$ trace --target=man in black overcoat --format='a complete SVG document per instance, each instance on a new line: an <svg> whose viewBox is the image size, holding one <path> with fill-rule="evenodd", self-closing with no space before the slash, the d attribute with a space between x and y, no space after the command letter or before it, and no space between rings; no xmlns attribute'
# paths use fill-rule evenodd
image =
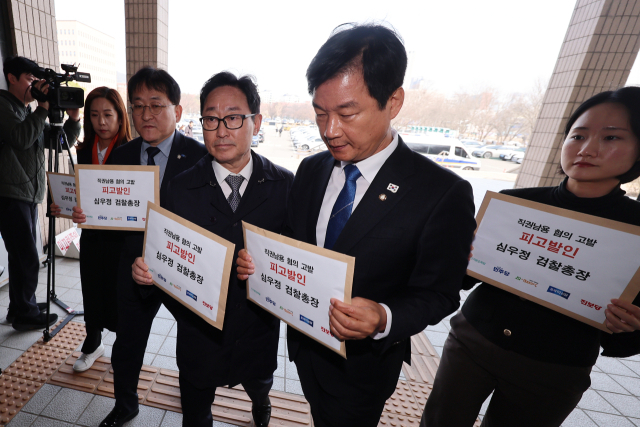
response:
<svg viewBox="0 0 640 427"><path fill-rule="evenodd" d="M346 342L346 359L289 326L287 334L289 357L296 364L303 391L311 406L314 425L318 427L377 426L386 400L393 394L404 361L410 363L410 337L439 322L459 307L459 295L475 224L472 190L468 182L408 148L390 124L401 109L404 99L403 82L407 59L403 44L392 30L378 25L353 25L337 29L321 48L306 72L319 132L329 150L304 159L296 174L288 205L288 234L293 238L355 257L351 305L332 298L329 314L332 335ZM245 258L246 252L238 260L240 274L252 273L253 265Z"/></svg>
<svg viewBox="0 0 640 427"><path fill-rule="evenodd" d="M176 123L181 119L180 89L176 81L164 70L145 67L138 71L128 82L128 93L135 128L140 136L112 151L106 163L116 165L158 165L160 169L160 203L164 208L167 198L167 189L169 181L178 174L194 166L206 153L205 147L199 142L176 131ZM162 302L170 306L174 301L156 288L137 285L131 278L131 266L136 258L142 254L144 232L122 232L124 243L118 267L118 322L116 339L111 356L114 374L115 407L101 423L99 427L119 427L139 413L137 391L138 379L153 320ZM74 222L83 223L86 218L80 209L74 208Z"/></svg>
<svg viewBox="0 0 640 427"><path fill-rule="evenodd" d="M256 86L249 76L238 78L229 72L220 72L206 82L201 91L201 112L205 144L209 153L194 166L171 181L168 191L167 209L235 244L234 260L239 250L244 247L242 220L279 234L284 228L288 194L293 181L293 174L249 149L252 137L258 134L261 125L260 100ZM246 298L246 280L238 280L234 265L231 275L227 297L225 317L222 330L217 329L183 306L172 307L172 311L178 321L177 356L184 427L212 427L211 406L214 400L216 387L241 384L253 402L252 409L255 426L268 427L271 408L268 394L273 382L273 373L277 367L277 354L279 334L279 320ZM133 268L133 277L139 284L151 284L151 276L142 258L138 258Z"/></svg>

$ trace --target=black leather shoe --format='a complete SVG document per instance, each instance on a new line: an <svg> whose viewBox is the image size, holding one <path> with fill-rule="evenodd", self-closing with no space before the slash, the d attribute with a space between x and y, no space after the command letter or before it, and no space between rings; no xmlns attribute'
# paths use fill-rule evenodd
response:
<svg viewBox="0 0 640 427"><path fill-rule="evenodd" d="M107 416L98 427L121 427L126 422L132 419L138 415L139 411L137 408L135 412L127 413L120 409L115 407Z"/></svg>
<svg viewBox="0 0 640 427"><path fill-rule="evenodd" d="M47 326L47 315L45 312L41 312L38 316L32 317L16 317L12 323L12 327L16 330L21 331L25 331L43 328ZM54 313L50 313L48 325L49 327L55 324L58 319L58 315Z"/></svg>
<svg viewBox="0 0 640 427"><path fill-rule="evenodd" d="M259 405L252 404L252 414L254 422L257 427L268 427L271 415L271 405L270 400L267 396L267 403Z"/></svg>
<svg viewBox="0 0 640 427"><path fill-rule="evenodd" d="M10 311L9 310L7 314L6 321L2 324L11 324L15 321L16 317L14 313ZM37 305L40 310L40 312L42 312L46 313L47 311L47 305L46 301L41 303L37 303ZM1 277L1 272L0 275Z"/></svg>

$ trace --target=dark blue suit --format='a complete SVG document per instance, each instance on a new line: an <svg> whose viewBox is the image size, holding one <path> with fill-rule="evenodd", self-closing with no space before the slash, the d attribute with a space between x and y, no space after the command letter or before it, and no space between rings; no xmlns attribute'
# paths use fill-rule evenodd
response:
<svg viewBox="0 0 640 427"><path fill-rule="evenodd" d="M217 386L242 384L252 400L265 398L270 388L273 373L277 367L277 354L279 334L279 320L246 298L246 281L238 281L235 261L239 250L244 247L242 220L275 233L281 233L284 227L288 195L293 181L293 173L252 152L253 170L245 191L235 212L233 212L218 183L212 165L213 157L209 154L202 158L195 166L172 180L167 192L167 209L235 244L234 263L229 284L223 330L218 330L180 304L171 308L178 322L177 361L179 369L184 419L184 425L194 426L211 425L211 406ZM266 387L260 385L262 380L266 380Z"/></svg>
<svg viewBox="0 0 640 427"><path fill-rule="evenodd" d="M117 335L112 354L112 362L114 370L114 384L116 405L127 413L135 411L138 407L137 388L139 373L143 363L143 359L153 320L159 309L162 300L168 306L176 302L153 286L140 286L132 280L131 267L136 258L142 256L144 232L122 232L124 236L124 245L120 258L118 270L118 324ZM205 146L196 140L187 137L176 131L160 189L160 205L165 208L168 183L172 178L196 164L207 152ZM107 163L117 165L140 165L142 138L137 138L114 150L109 157Z"/></svg>
<svg viewBox="0 0 640 427"><path fill-rule="evenodd" d="M437 323L458 308L460 291L475 226L472 190L468 182L417 153L412 152L400 138L398 146L383 165L337 239L332 250L356 257L352 291L352 297L363 297L388 306L392 314L392 325L388 336L380 340L366 339L346 342L347 360L290 327L288 331L289 356L296 364L305 396L310 403L315 426L377 426L385 402L394 392L403 361L410 363L410 337ZM328 151L305 159L297 171L288 207L287 219L290 237L316 245L316 227L321 206L335 161ZM399 187L396 193L386 189L390 183Z"/></svg>

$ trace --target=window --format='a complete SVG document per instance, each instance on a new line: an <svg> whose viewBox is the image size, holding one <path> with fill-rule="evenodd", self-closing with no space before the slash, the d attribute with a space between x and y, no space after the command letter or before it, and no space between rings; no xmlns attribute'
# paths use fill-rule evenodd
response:
<svg viewBox="0 0 640 427"><path fill-rule="evenodd" d="M434 155L438 155L443 152L449 153L450 149L450 145L429 145L429 150L428 154Z"/></svg>
<svg viewBox="0 0 640 427"><path fill-rule="evenodd" d="M461 147L455 147L455 155L461 157L465 158L469 158L469 157L466 151Z"/></svg>
<svg viewBox="0 0 640 427"><path fill-rule="evenodd" d="M409 148L414 151L419 153L426 154L428 153L428 146L425 144L407 142L409 143L406 143Z"/></svg>

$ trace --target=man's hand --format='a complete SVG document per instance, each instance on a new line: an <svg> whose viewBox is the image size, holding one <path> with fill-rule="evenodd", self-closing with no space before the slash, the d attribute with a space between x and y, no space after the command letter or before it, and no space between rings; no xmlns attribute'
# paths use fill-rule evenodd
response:
<svg viewBox="0 0 640 427"><path fill-rule="evenodd" d="M152 277L148 270L148 266L144 262L143 257L137 257L132 265L132 277L134 281L140 285L152 285Z"/></svg>
<svg viewBox="0 0 640 427"><path fill-rule="evenodd" d="M57 204L53 203L51 203L50 208L50 215L56 217L60 215L61 213L61 209Z"/></svg>
<svg viewBox="0 0 640 427"><path fill-rule="evenodd" d="M80 110L76 108L77 109L67 109L66 111L69 117L70 118L74 121L76 121L76 122L80 120Z"/></svg>
<svg viewBox="0 0 640 427"><path fill-rule="evenodd" d="M32 84L33 86L44 94L46 95L48 93L49 87L45 80L40 80ZM47 101L43 102L41 101L37 101L38 106L44 108L48 110L49 108L49 102Z"/></svg>
<svg viewBox="0 0 640 427"><path fill-rule="evenodd" d="M616 299L612 299L605 312L606 317L605 326L614 333L627 332L632 332L636 330L640 330L640 307L633 305L632 303Z"/></svg>
<svg viewBox="0 0 640 427"><path fill-rule="evenodd" d="M76 206L75 206L71 209L73 210L72 217L72 221L77 224L81 224L86 222L86 215L83 214L83 210Z"/></svg>
<svg viewBox="0 0 640 427"><path fill-rule="evenodd" d="M331 333L340 340L357 339L364 339L375 333L382 332L386 329L387 317L386 310L380 304L364 298L356 297L352 299L351 304L347 304L332 297L329 313Z"/></svg>
<svg viewBox="0 0 640 427"><path fill-rule="evenodd" d="M252 262L252 258L245 249L241 249L238 254L238 257L236 261L237 265L237 276L239 280L247 280L250 275L254 274L255 270L255 266Z"/></svg>

